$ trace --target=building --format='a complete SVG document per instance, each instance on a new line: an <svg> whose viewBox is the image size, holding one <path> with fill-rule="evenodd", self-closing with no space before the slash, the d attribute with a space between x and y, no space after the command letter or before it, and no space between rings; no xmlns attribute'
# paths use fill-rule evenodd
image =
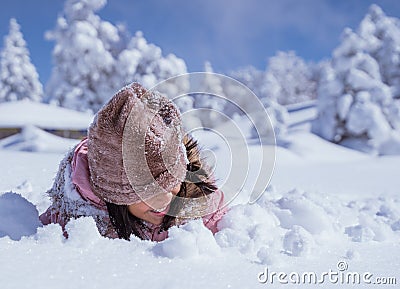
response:
<svg viewBox="0 0 400 289"><path fill-rule="evenodd" d="M0 139L19 133L25 126L33 126L58 136L75 139L79 139L86 136L88 127L92 121L93 117L93 114L89 113L80 112L52 105L29 101L31 100L19 100L21 101L7 102L0 103Z"/></svg>

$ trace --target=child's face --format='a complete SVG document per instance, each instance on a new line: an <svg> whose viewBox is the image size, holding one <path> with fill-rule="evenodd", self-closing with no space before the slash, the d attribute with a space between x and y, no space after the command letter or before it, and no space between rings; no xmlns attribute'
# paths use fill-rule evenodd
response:
<svg viewBox="0 0 400 289"><path fill-rule="evenodd" d="M143 220L156 225L160 225L164 217L167 213L169 209L173 196L178 194L180 190L180 184L169 193L165 194L160 194L153 197L145 202L143 201L139 203L128 205L128 209L130 213L139 218Z"/></svg>

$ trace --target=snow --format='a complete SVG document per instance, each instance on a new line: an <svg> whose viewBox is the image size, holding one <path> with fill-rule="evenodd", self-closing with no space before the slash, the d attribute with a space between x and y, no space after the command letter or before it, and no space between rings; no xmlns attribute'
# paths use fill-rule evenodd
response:
<svg viewBox="0 0 400 289"><path fill-rule="evenodd" d="M276 280L273 284L262 284L260 277L266 277L266 271L290 273L339 271L345 272L371 272L374 277L395 277L400 283L400 207L398 167L400 162L399 35L399 19L387 17L378 6L373 5L356 32L346 29L341 43L333 53L332 61L324 63L316 76L312 64L307 64L293 52L280 52L270 60L268 70L260 71L252 67L231 73L252 89L270 115L279 147L259 146L253 139L253 127L246 115L236 114L216 98L187 96L176 100L185 114L206 155L212 157L212 167L229 203L229 210L218 224L219 231L214 236L198 219L170 229L168 239L158 243L131 238L130 242L101 237L92 218L82 217L67 224L68 239L64 238L59 225L42 226L37 217L51 205L46 191L50 188L59 164L65 153L79 140L68 140L50 134L41 129L65 129L86 130L94 115L24 100L0 104L0 124L1 128L20 127L22 132L0 141L0 288L110 288L116 286L126 288L256 288L281 284ZM48 101L85 111L96 111L118 88L135 79L150 88L161 80L186 72L185 62L172 54L163 57L161 48L147 42L140 30L132 38L122 26L115 26L95 15L108 1L82 0L68 0L54 30L46 36L55 41L54 58L55 66L47 90ZM210 77L198 84L218 95L225 93L260 122L265 121L254 113L254 102L228 81ZM163 92L173 96L189 90L189 81L164 82ZM193 110L202 106L224 112L232 121L222 122L223 114L196 115ZM70 183L69 197L78 200L79 196ZM204 69L211 74L212 68L209 62ZM316 90L318 80L318 101L314 101ZM326 281L324 287L338 287ZM206 125L209 130L198 130ZM26 70L34 75L33 69Z"/></svg>
<svg viewBox="0 0 400 289"><path fill-rule="evenodd" d="M0 238L5 236L9 236L13 240L20 240L22 236L29 236L37 233L37 228L42 225L41 224L38 218L38 212L35 205L30 202L18 194L10 192L0 195Z"/></svg>
<svg viewBox="0 0 400 289"><path fill-rule="evenodd" d="M39 80L39 76L34 65L31 62L28 48L26 43L20 30L20 26L17 22L15 18L10 18L9 33L4 39L4 46L0 52L0 102L9 101L14 101L24 99L30 99L34 101L41 101L43 96L43 87Z"/></svg>
<svg viewBox="0 0 400 289"><path fill-rule="evenodd" d="M213 257L221 254L221 249L218 245L210 230L204 227L202 220L195 220L188 223L179 228L175 227L171 228L168 239L155 245L153 249L155 256L170 258L177 258L186 259L202 257Z"/></svg>
<svg viewBox="0 0 400 289"><path fill-rule="evenodd" d="M50 79L46 87L46 102L77 110L97 112L112 96L119 88L134 81L140 82L144 87L149 88L166 79L186 72L186 65L184 61L172 54L163 57L160 47L147 42L140 30L132 37L123 24L115 25L107 21L102 20L96 12L104 7L108 1L86 1L66 0L63 11L58 18L56 27L46 34L47 38L56 42L53 52L53 59L54 65ZM162 93L169 93L176 90L182 91L179 83L171 83L170 87Z"/></svg>
<svg viewBox="0 0 400 289"><path fill-rule="evenodd" d="M314 240L311 234L301 226L293 225L289 231L285 233L283 241L283 246L286 253L293 256L306 256L310 254L312 250L315 245Z"/></svg>
<svg viewBox="0 0 400 289"><path fill-rule="evenodd" d="M21 133L13 135L9 137L0 140L0 148L2 149L24 151L40 152L55 153L60 153L64 152L66 147L72 147L77 144L80 140L69 139L56 136L52 134L46 132L33 126L26 126L22 128Z"/></svg>
<svg viewBox="0 0 400 289"><path fill-rule="evenodd" d="M313 77L313 69L311 65L305 62L302 58L298 57L294 51L284 52L278 51L276 55L270 58L269 58L266 72L267 76L266 77L268 85L267 91L269 91L268 96L283 105L296 103L316 98L316 83Z"/></svg>
<svg viewBox="0 0 400 289"><path fill-rule="evenodd" d="M288 127L291 129L295 128L296 129L308 129L310 128L306 125L309 125L311 121L315 119L317 115L317 110L315 100L311 100L313 101L309 101L285 106L289 113L290 113L290 117L288 120Z"/></svg>
<svg viewBox="0 0 400 289"><path fill-rule="evenodd" d="M22 101L5 102L0 104L0 127L7 128L18 128L30 125L36 126L40 128L51 129L65 129L86 130L92 120L93 116L92 114L79 112L56 106L34 102L27 100L20 100Z"/></svg>
<svg viewBox="0 0 400 289"><path fill-rule="evenodd" d="M131 238L131 242L107 239L100 236L92 218L84 218L71 221L68 225L69 239L64 239L59 225L38 226L37 211L43 212L50 203L44 193L50 187L63 153L24 152L0 150L0 195L0 231L8 233L0 239L0 282L3 288L24 288L28 287L55 288L87 287L92 288L108 288L118 283L118 287L173 288L256 288L267 285L259 283L257 276L267 268L271 271L293 272L337 270L336 265L339 261L345 261L351 272L371 272L376 276L400 278L398 271L400 264L400 200L398 196L400 184L397 172L400 156L377 157L331 143L302 128L288 131L287 146L276 148L276 167L269 187L254 204L247 204L258 165L254 161L259 158L260 150L256 145L248 145L250 163L248 175L250 180L219 224L220 231L214 235L202 225L200 220L192 221L183 226L171 228L169 238L162 242L157 243ZM207 132L197 133L202 145L211 149L218 163L226 164L224 146ZM216 168L217 177L223 177L228 168L223 165ZM300 117L293 112L293 117L301 122ZM25 225L26 230L11 224ZM12 214L14 223L7 221ZM15 202L16 206L9 206L10 202ZM305 121L310 116L304 113ZM270 151L267 145L262 150ZM241 170L232 170L233 175Z"/></svg>
<svg viewBox="0 0 400 289"><path fill-rule="evenodd" d="M320 74L318 89L318 99L317 104L318 114L312 126L313 132L331 141L356 149L374 154L395 154L400 146L399 138L400 134L398 124L400 120L398 93L399 81L398 73L399 63L400 24L399 19L386 16L378 6L372 4L368 13L364 18L355 32L348 28L344 30L341 43L333 52L333 57L330 62L323 65Z"/></svg>

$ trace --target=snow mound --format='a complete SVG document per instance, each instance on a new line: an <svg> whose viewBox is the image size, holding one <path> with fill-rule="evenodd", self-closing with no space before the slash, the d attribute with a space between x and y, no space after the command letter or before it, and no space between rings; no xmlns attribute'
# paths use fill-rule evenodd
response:
<svg viewBox="0 0 400 289"><path fill-rule="evenodd" d="M314 240L311 234L301 226L294 225L284 236L283 245L286 253L293 256L299 256L306 255L310 254L315 244Z"/></svg>
<svg viewBox="0 0 400 289"><path fill-rule="evenodd" d="M82 217L67 223L66 228L65 228L68 233L68 237L67 242L69 245L74 246L81 248L86 248L95 244L101 237L97 229L96 224L93 218L89 217Z"/></svg>
<svg viewBox="0 0 400 289"><path fill-rule="evenodd" d="M215 236L218 244L223 248L229 248L244 255L251 260L257 260L259 254L262 254L264 259L267 258L270 263L274 257L281 249L280 237L284 232L279 225L279 220L268 207L263 207L256 203L252 205L247 204L243 205L237 205L231 208L219 223L218 226L220 230ZM268 256L264 256L268 250Z"/></svg>
<svg viewBox="0 0 400 289"><path fill-rule="evenodd" d="M274 212L278 217L283 228L289 229L295 226L301 226L311 233L318 234L326 230L330 231L333 229L331 225L333 222L323 207L318 204L306 195L297 190L293 190L275 202L276 207L274 208Z"/></svg>
<svg viewBox="0 0 400 289"><path fill-rule="evenodd" d="M310 257L330 243L363 242L376 241L381 242L398 240L400 231L400 200L393 198L372 198L364 200L345 202L337 198L327 197L327 195L302 191L297 189L284 193L280 193L270 186L260 199L254 204L244 204L233 206L218 224L220 230L215 236L218 245L227 250L232 250L243 255L248 260L265 264L279 264L282 259L282 253L294 257Z"/></svg>
<svg viewBox="0 0 400 289"><path fill-rule="evenodd" d="M395 198L394 199L388 198L379 198L378 200L374 199L370 199L364 202L360 202L357 206L352 203L352 207L356 206L357 211L357 219L354 225L345 228L345 233L350 237L352 241L357 242L379 241L379 242L396 240L396 234L398 236L398 224L400 220L400 200Z"/></svg>
<svg viewBox="0 0 400 289"><path fill-rule="evenodd" d="M202 220L193 220L180 227L172 227L169 231L169 237L164 241L155 245L154 250L155 255L170 258L180 258L184 259L202 256L206 256L210 257L218 255L220 253L220 249L212 235L211 231L204 227Z"/></svg>
<svg viewBox="0 0 400 289"><path fill-rule="evenodd" d="M27 125L22 129L21 133L8 137L4 139L0 140L0 149L14 150L18 151L39 152L64 153L71 147L77 144L78 140L67 139L53 135L31 125Z"/></svg>
<svg viewBox="0 0 400 289"><path fill-rule="evenodd" d="M13 240L20 240L24 236L29 236L37 233L37 228L41 226L39 219L38 212L35 205L34 205L20 195L12 192L8 192L0 195L0 237L9 236Z"/></svg>

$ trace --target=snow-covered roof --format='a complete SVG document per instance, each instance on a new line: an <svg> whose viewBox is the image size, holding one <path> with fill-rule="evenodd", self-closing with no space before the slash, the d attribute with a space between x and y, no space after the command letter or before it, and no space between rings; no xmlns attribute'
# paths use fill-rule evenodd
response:
<svg viewBox="0 0 400 289"><path fill-rule="evenodd" d="M19 151L40 152L55 153L64 153L80 141L76 139L70 139L62 137L57 136L42 130L33 126L24 126L21 132L0 140L0 149L3 149Z"/></svg>
<svg viewBox="0 0 400 289"><path fill-rule="evenodd" d="M24 100L0 103L0 128L11 128L22 127L30 125L45 129L65 129L82 130L87 129L93 118L92 113L85 113L72 110L52 105Z"/></svg>

